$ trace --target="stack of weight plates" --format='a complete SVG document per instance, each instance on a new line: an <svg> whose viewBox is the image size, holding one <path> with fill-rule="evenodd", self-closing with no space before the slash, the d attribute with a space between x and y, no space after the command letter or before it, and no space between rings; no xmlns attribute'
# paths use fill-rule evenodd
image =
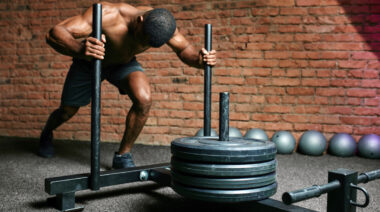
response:
<svg viewBox="0 0 380 212"><path fill-rule="evenodd" d="M189 198L213 202L237 202L259 200L267 198L275 194L277 189L276 176L275 172L277 164L275 158L276 152L276 148L273 142L242 138L230 138L230 141L218 141L218 137L190 137L175 139L171 145L172 158L171 161L172 186L175 191L181 195Z"/></svg>

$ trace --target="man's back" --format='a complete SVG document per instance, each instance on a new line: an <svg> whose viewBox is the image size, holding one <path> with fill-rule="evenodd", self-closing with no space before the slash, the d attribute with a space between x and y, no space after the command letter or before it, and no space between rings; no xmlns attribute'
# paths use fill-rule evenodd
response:
<svg viewBox="0 0 380 212"><path fill-rule="evenodd" d="M134 7L130 5L122 3L116 4L106 3L103 7L104 14L103 19L103 32L106 36L107 41L106 46L106 54L105 58L104 63L121 63L130 61L135 55L147 50L149 46L146 41L140 39L143 37L135 34L131 20L142 14L148 10L154 9L153 8L143 7Z"/></svg>
<svg viewBox="0 0 380 212"><path fill-rule="evenodd" d="M133 30L136 26L134 21L138 16L142 15L147 11L153 9L148 7L134 7L128 4L122 3L116 3L118 4L103 2L102 31L106 38L105 50L105 56L102 64L105 66L112 64L119 64L128 62L136 55L148 49L149 45L143 40L143 36L136 34L137 30ZM61 26L68 30L76 39L82 39L90 36L92 29L92 8L89 8L84 14L72 17L58 24L57 26Z"/></svg>

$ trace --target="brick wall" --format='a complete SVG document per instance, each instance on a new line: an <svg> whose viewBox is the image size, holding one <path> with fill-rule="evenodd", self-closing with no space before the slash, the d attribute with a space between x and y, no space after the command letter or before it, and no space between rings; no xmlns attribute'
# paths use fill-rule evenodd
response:
<svg viewBox="0 0 380 212"><path fill-rule="evenodd" d="M354 135L356 139L363 134L380 133L380 81L379 77L380 35L380 1L374 0L285 0L215 1L146 0L142 1L127 1L133 5L148 5L167 8L174 13L180 30L198 49L203 46L204 23L213 23L213 47L218 50L219 64L213 71L213 100L212 127L218 129L218 92L227 91L231 92L230 113L230 125L238 128L244 133L250 128L262 128L271 136L276 130L289 130L298 138L304 131L312 129L322 131L329 139L335 132L344 132ZM44 35L50 27L66 18L80 13L94 2L89 0L67 0L63 1L45 0L9 0L0 2L0 91L0 136L37 137L51 112L59 106L61 90L70 62L69 57L59 55L45 43ZM139 139L140 143L168 145L174 138L193 135L203 125L203 71L188 67L180 62L168 47L150 50L138 57L150 78L154 102L149 119ZM116 88L105 82L102 87L102 141L117 141L121 139L126 114L131 104L127 97L119 95ZM61 139L90 140L90 106L81 109L77 115L55 132L55 137Z"/></svg>

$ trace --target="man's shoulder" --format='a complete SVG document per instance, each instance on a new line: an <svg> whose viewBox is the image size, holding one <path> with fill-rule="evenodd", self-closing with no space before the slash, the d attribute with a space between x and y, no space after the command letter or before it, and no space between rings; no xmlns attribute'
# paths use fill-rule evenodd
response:
<svg viewBox="0 0 380 212"><path fill-rule="evenodd" d="M122 12L129 13L139 11L146 11L155 9L149 6L134 6L127 3L114 3L104 2L106 6L114 7L118 9Z"/></svg>
<svg viewBox="0 0 380 212"><path fill-rule="evenodd" d="M108 24L113 25L114 25L120 22L114 20L120 20L120 17L125 20L128 21L130 17L131 17L135 16L138 12L139 10L135 7L129 4L125 3L116 3L104 2L100 2L103 6L103 20L104 24L110 23ZM105 20L109 20L108 22Z"/></svg>
<svg viewBox="0 0 380 212"><path fill-rule="evenodd" d="M155 9L149 6L137 6L136 8L140 10L147 11Z"/></svg>
<svg viewBox="0 0 380 212"><path fill-rule="evenodd" d="M104 1L102 2L100 2L103 6L104 9L115 10L115 9L119 11L119 13L123 15L123 16L127 16L133 14L139 13L139 12L152 10L155 9L149 6L136 6L136 7L127 3L122 3L124 2L118 3L112 3Z"/></svg>
<svg viewBox="0 0 380 212"><path fill-rule="evenodd" d="M104 11L105 9L105 12L109 11L109 12L117 10L115 11L117 11L125 13L132 13L138 10L137 8L129 4L125 3L112 3L104 1L103 1L99 3L102 4L103 8Z"/></svg>
<svg viewBox="0 0 380 212"><path fill-rule="evenodd" d="M147 6L135 6L125 3L107 3L106 6L108 6L111 8L117 9L120 15L124 17L127 17L134 16L141 13L142 12L148 11L154 9L154 8Z"/></svg>

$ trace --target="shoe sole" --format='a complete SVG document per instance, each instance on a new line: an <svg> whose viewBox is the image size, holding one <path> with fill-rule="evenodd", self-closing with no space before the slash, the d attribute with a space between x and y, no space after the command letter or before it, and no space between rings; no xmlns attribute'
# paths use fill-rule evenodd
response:
<svg viewBox="0 0 380 212"><path fill-rule="evenodd" d="M43 154L39 152L38 151L37 155L44 158L50 158L54 157L54 154Z"/></svg>

